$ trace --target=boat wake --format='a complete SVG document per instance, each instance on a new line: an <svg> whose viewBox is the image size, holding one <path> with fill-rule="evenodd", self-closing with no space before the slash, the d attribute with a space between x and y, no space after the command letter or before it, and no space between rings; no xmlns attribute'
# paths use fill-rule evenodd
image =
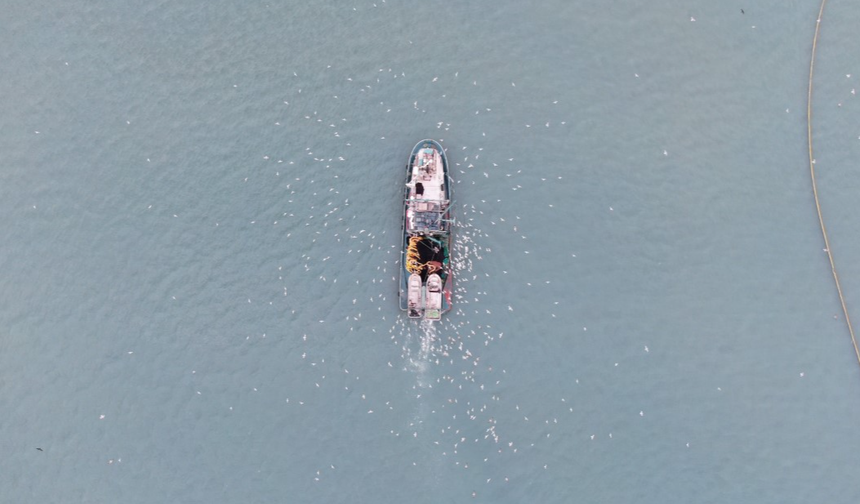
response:
<svg viewBox="0 0 860 504"><path fill-rule="evenodd" d="M436 340L436 332L434 322L426 319L421 321L420 326L421 330L420 339L420 349L417 357L422 361L426 361L429 357L432 351L433 345Z"/></svg>
<svg viewBox="0 0 860 504"><path fill-rule="evenodd" d="M504 326L510 316L508 312L492 313L490 305L500 304L484 290L493 268L481 263L491 250L483 245L488 235L480 230L470 216L484 214L479 206L465 205L458 212L462 217L454 224L456 228L451 245L451 269L454 281L452 310L440 321L417 320L406 315L397 316L389 330L392 342L400 351L400 369L413 377L406 380L412 394L405 422L405 432L415 439L424 464L430 464L432 474L441 474L446 466L467 467L480 456L486 463L490 457L514 457L524 449L535 446L531 437L511 438L510 433L522 432L523 422L529 422L528 412L515 402L506 402L501 393L508 377L507 370L494 364L493 354L483 350L503 339L505 333L496 326ZM556 419L542 419L549 424L555 425Z"/></svg>
<svg viewBox="0 0 860 504"><path fill-rule="evenodd" d="M418 387L423 389L432 387L432 379L429 375L429 371L433 352L434 345L437 339L436 329L433 321L427 320L423 320L419 323L412 326L419 331L410 331L405 343L403 350L406 361L410 370L416 374Z"/></svg>

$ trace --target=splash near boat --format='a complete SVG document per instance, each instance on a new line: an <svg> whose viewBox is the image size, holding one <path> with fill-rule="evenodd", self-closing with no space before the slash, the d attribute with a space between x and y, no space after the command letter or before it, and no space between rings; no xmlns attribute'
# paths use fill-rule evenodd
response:
<svg viewBox="0 0 860 504"><path fill-rule="evenodd" d="M447 158L441 145L436 140L426 139L418 143L413 149L406 167L406 184L403 209L403 236L400 275L400 307L411 318L424 318L430 320L439 320L443 314L452 308L451 293L453 289L453 278L450 259L451 241L451 197Z"/></svg>

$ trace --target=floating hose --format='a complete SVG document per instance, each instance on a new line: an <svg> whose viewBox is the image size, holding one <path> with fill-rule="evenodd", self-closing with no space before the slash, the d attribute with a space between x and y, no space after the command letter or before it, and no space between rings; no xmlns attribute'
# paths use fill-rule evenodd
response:
<svg viewBox="0 0 860 504"><path fill-rule="evenodd" d="M814 198L820 226L824 241L825 251L829 260L833 277L844 316L857 359L860 365L860 352L850 319L846 303L842 291L826 229L823 218L818 195L815 174L815 160L813 154L812 129L812 101L814 64L818 35L826 0L822 0L817 18L811 53L808 89L807 115L809 164Z"/></svg>

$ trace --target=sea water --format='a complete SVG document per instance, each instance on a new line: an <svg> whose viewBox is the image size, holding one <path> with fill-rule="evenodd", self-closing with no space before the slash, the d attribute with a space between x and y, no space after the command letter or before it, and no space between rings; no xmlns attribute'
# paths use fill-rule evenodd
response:
<svg viewBox="0 0 860 504"><path fill-rule="evenodd" d="M5 2L3 8L0 140L0 494L1 502L415 502L750 502L763 503L856 502L860 374L830 274L812 198L806 136L807 80L817 1L422 2L387 0L348 2L216 2ZM860 304L860 243L857 239L860 57L855 49L860 3L832 0L825 11L817 53L813 118L816 168L824 213L849 310ZM451 163L455 202L455 308L434 326L404 318L397 305L403 169L412 146L424 137L442 141Z"/></svg>

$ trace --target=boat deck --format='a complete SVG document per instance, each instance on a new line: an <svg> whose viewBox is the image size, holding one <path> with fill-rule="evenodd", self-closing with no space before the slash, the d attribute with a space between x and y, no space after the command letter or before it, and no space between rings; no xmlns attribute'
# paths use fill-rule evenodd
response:
<svg viewBox="0 0 860 504"><path fill-rule="evenodd" d="M440 152L431 147L423 147L415 155L411 167L411 177L407 184L409 191L406 213L408 231L441 231L444 227L441 218L448 205L446 185L446 168Z"/></svg>
<svg viewBox="0 0 860 504"><path fill-rule="evenodd" d="M450 191L447 161L441 145L434 140L427 139L420 142L414 147L407 168L407 179L404 202L403 248L401 254L400 308L408 312L408 317L438 320L442 314L450 310L453 285L450 261L451 232L450 205Z"/></svg>

